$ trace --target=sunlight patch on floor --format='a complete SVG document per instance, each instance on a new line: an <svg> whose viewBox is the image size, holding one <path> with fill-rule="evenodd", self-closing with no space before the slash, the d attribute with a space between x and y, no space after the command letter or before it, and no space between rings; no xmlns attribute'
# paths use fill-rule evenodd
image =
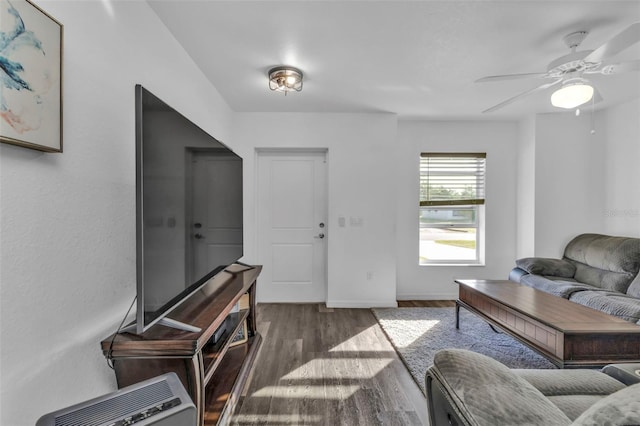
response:
<svg viewBox="0 0 640 426"><path fill-rule="evenodd" d="M251 397L298 399L346 400L361 389L363 383L373 378L393 362L393 358L318 358L312 360L284 375L277 386L266 386L252 393Z"/></svg>
<svg viewBox="0 0 640 426"><path fill-rule="evenodd" d="M342 380L355 380L372 379L392 362L394 358L391 357L387 358L317 358L312 360L284 375L281 380L329 380L333 379Z"/></svg>
<svg viewBox="0 0 640 426"><path fill-rule="evenodd" d="M338 344L330 349L329 352L361 352L367 346L363 346L363 342L368 342L371 338L372 328L377 327L377 324L371 326L367 328L347 339Z"/></svg>
<svg viewBox="0 0 640 426"><path fill-rule="evenodd" d="M319 424L323 419L322 415L291 414L269 414L265 415L263 414L259 415L251 414L237 414L233 416L233 424L263 424L286 425L313 424Z"/></svg>
<svg viewBox="0 0 640 426"><path fill-rule="evenodd" d="M260 389L253 393L250 397L259 397L268 398L278 397L290 399L309 399L332 400L344 400L350 397L360 389L360 385L334 385L332 391L329 395L324 385L294 385L284 384L280 386L267 386ZM335 391L337 389L340 391Z"/></svg>
<svg viewBox="0 0 640 426"><path fill-rule="evenodd" d="M392 320L386 319L381 321L385 323L385 328L389 329L396 328L401 328L415 330L418 332L414 333L409 333L412 335L404 335L395 341L396 346L403 348L409 347L411 345L431 329L439 324L440 320Z"/></svg>

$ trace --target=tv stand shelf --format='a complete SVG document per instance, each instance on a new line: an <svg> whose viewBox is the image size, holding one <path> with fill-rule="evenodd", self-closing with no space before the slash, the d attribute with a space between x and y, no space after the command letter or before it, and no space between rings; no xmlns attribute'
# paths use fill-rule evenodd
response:
<svg viewBox="0 0 640 426"><path fill-rule="evenodd" d="M112 359L119 389L123 387L169 372L176 372L198 409L198 425L207 426L227 423L237 404L254 362L261 343L261 336L256 330L255 307L255 285L262 266L256 266L250 269L244 268L221 272L212 278L197 292L168 315L175 320L198 327L202 330L196 333L178 330L160 325L155 325L141 335L125 333L110 336L100 343L105 356ZM248 341L231 346L232 339L243 326L246 320ZM245 292L249 295L249 307L235 312L230 312ZM210 339L227 318L227 331L219 341L212 343Z"/></svg>

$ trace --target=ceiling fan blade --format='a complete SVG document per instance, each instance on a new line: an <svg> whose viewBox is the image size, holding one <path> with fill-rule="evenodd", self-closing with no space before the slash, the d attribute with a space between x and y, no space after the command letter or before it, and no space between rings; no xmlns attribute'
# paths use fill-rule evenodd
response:
<svg viewBox="0 0 640 426"><path fill-rule="evenodd" d="M483 113L487 113L492 112L514 102L519 99L539 91L544 90L555 85L559 84L563 80L562 78L552 82L544 84L524 92L519 94L500 103L488 109L483 111Z"/></svg>
<svg viewBox="0 0 640 426"><path fill-rule="evenodd" d="M603 97L598 89L594 87L594 101L592 102L597 103L601 102L605 99Z"/></svg>
<svg viewBox="0 0 640 426"><path fill-rule="evenodd" d="M620 33L585 57L584 62L599 62L614 55L640 41L640 22L636 22L628 27Z"/></svg>
<svg viewBox="0 0 640 426"><path fill-rule="evenodd" d="M629 61L611 64L603 66L602 68L591 72L587 71L586 70L585 74L601 74L606 75L626 73L627 72L640 71L640 60L632 60L634 61Z"/></svg>
<svg viewBox="0 0 640 426"><path fill-rule="evenodd" d="M501 75L489 76L481 78L475 81L476 83L483 82L487 82L508 80L528 78L542 78L547 77L547 73L523 73L519 74L515 74Z"/></svg>

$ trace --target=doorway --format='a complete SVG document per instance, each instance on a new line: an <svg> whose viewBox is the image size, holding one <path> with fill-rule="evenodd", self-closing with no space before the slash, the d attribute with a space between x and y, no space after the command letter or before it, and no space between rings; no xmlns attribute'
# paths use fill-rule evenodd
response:
<svg viewBox="0 0 640 426"><path fill-rule="evenodd" d="M263 266L257 298L262 302L310 303L325 302L327 293L327 241L330 236L327 221L327 150L258 150L257 155L257 200L258 260Z"/></svg>

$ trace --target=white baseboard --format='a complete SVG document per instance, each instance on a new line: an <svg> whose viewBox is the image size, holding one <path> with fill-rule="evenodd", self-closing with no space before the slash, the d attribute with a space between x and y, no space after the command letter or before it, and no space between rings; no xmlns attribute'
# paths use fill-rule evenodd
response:
<svg viewBox="0 0 640 426"><path fill-rule="evenodd" d="M458 293L456 292L454 293L441 293L419 294L414 294L408 293L398 294L397 297L398 300L454 300L458 299Z"/></svg>
<svg viewBox="0 0 640 426"><path fill-rule="evenodd" d="M393 308L398 306L396 300L389 301L387 300L328 300L326 303L327 308ZM397 300L454 300L458 299L458 293L444 293L418 294L404 293L397 295ZM259 299L256 303L293 303L291 304L323 303L323 301L294 301L272 300L265 300Z"/></svg>
<svg viewBox="0 0 640 426"><path fill-rule="evenodd" d="M325 301L323 300L297 300L291 301L293 300L271 299L258 299L257 298L256 303L273 304L318 304L325 303Z"/></svg>
<svg viewBox="0 0 640 426"><path fill-rule="evenodd" d="M352 300L331 300L326 302L327 308L391 308L397 307L397 303L395 300L391 301L371 300L360 300L356 301Z"/></svg>

